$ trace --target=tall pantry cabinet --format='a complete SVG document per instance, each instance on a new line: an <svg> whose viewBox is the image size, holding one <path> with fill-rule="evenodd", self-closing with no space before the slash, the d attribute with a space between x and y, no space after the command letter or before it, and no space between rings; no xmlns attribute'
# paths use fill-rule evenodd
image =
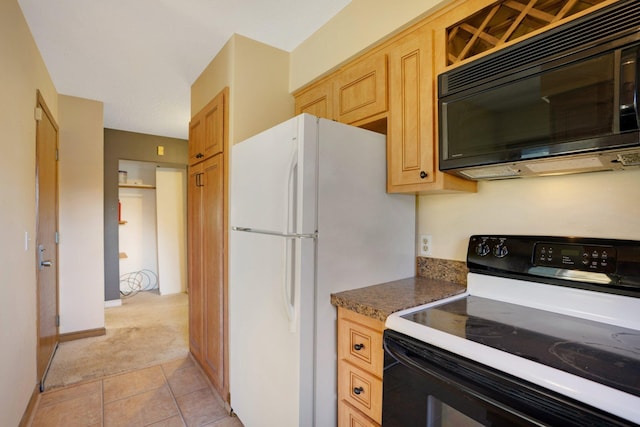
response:
<svg viewBox="0 0 640 427"><path fill-rule="evenodd" d="M228 401L229 386L228 379L227 270L227 220L226 197L228 185L227 174L228 154L225 149L228 136L228 88L226 88L193 117L190 123L189 144L188 224L189 316L189 338L190 350L222 397Z"/></svg>

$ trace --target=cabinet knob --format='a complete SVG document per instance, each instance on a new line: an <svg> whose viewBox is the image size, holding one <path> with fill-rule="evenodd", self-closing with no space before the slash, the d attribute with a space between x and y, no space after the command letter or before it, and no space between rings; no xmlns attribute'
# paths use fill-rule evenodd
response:
<svg viewBox="0 0 640 427"><path fill-rule="evenodd" d="M420 173L420 177L421 179L425 179L428 175L425 171L421 171Z"/></svg>
<svg viewBox="0 0 640 427"><path fill-rule="evenodd" d="M364 391L363 387L357 387L353 389L353 392L357 395L359 395L364 392Z"/></svg>
<svg viewBox="0 0 640 427"><path fill-rule="evenodd" d="M357 351L359 351L364 348L364 344L358 343L359 344L354 344L353 348Z"/></svg>
<svg viewBox="0 0 640 427"><path fill-rule="evenodd" d="M194 157L199 158L201 158L205 156L201 153L199 153Z"/></svg>

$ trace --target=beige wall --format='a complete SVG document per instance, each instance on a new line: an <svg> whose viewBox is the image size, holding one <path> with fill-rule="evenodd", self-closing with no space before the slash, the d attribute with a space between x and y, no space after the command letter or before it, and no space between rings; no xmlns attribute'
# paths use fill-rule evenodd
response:
<svg viewBox="0 0 640 427"><path fill-rule="evenodd" d="M16 0L2 0L0 4L0 106L0 183L0 219L3 229L0 241L0 285L2 292L0 305L0 426L14 426L18 424L36 384L36 303L35 244L35 129L34 110L36 103L36 89L40 90L56 121L58 116L57 93ZM25 249L25 232L30 240Z"/></svg>
<svg viewBox="0 0 640 427"><path fill-rule="evenodd" d="M548 234L640 239L640 170L621 172L612 172L479 183L478 194L438 195L422 196L418 198L418 234L429 234L433 236L432 257L465 260L468 235L479 233ZM401 0L390 2L379 0L353 0L346 8L292 52L290 89L294 90L308 83L374 43L434 9L445 5L450 1L428 0Z"/></svg>
<svg viewBox="0 0 640 427"><path fill-rule="evenodd" d="M235 48L235 37L231 37L214 59L208 65L192 85L191 88L191 118L198 112L221 91L227 86L233 86L233 71Z"/></svg>
<svg viewBox="0 0 640 427"><path fill-rule="evenodd" d="M289 54L283 51L235 33L193 84L191 90L191 116L195 114L226 86L230 87L229 114L229 140L232 144L243 140L293 116L294 108L293 98L289 93L288 84Z"/></svg>
<svg viewBox="0 0 640 427"><path fill-rule="evenodd" d="M477 194L443 195L423 196L419 198L418 234L433 234L432 257L465 260L467 240L471 234L483 234L500 233L509 234L560 235L613 238L640 240L640 169L626 171L590 173L558 177L545 177L487 182L480 182Z"/></svg>
<svg viewBox="0 0 640 427"><path fill-rule="evenodd" d="M357 54L376 42L381 40L407 26L422 16L450 2L451 0L354 0L332 19L301 44L291 53L290 88L293 91L301 87Z"/></svg>
<svg viewBox="0 0 640 427"><path fill-rule="evenodd" d="M59 168L59 209L60 213L59 228L61 237L59 249L60 314L61 318L60 333L64 333L95 329L104 327L104 240L103 153L104 149L103 110L103 102L62 95L59 98L59 149L60 153Z"/></svg>

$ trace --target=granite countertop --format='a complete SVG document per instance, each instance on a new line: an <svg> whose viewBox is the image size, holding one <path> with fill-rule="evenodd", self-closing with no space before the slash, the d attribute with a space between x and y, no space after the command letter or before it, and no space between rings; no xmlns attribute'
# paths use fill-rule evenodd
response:
<svg viewBox="0 0 640 427"><path fill-rule="evenodd" d="M391 313L435 301L465 292L466 286L462 284L434 278L418 276L352 290L331 294L331 303L337 307L342 307L384 322Z"/></svg>

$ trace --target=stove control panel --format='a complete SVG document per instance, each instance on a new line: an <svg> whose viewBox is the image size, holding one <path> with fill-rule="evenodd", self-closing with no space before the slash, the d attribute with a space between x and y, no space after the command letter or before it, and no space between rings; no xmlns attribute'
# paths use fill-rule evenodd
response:
<svg viewBox="0 0 640 427"><path fill-rule="evenodd" d="M615 272L616 260L616 249L612 246L595 246L575 244L565 244L541 242L535 244L535 252L533 258L533 264L536 266L553 267L574 270L590 271L601 273L610 273Z"/></svg>
<svg viewBox="0 0 640 427"><path fill-rule="evenodd" d="M467 255L467 265L469 272L556 284L606 292L610 292L640 297L640 241L592 238L548 236L498 235L474 235L470 237Z"/></svg>

